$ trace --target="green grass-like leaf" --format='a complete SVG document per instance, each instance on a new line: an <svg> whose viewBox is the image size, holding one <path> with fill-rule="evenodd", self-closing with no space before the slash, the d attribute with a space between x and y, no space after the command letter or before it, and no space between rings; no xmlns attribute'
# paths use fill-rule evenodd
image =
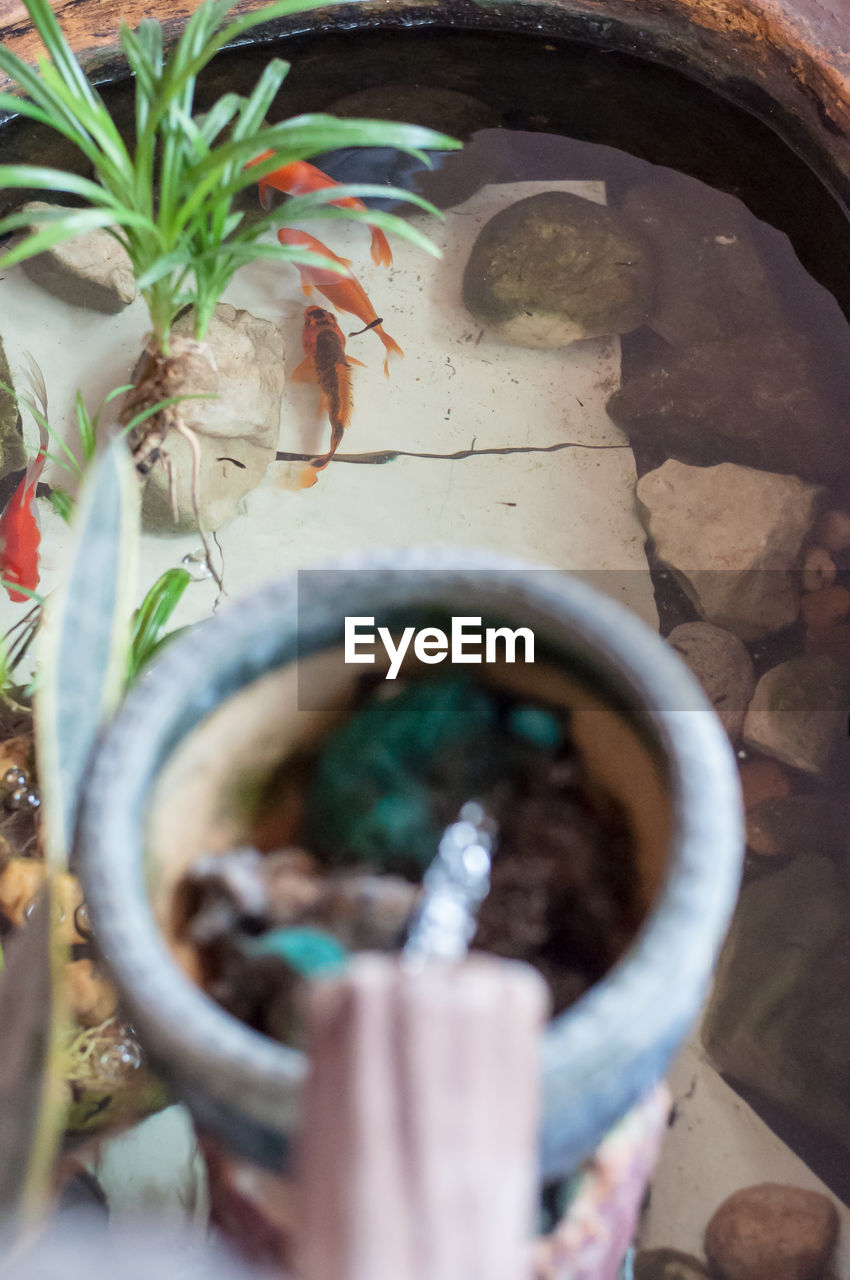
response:
<svg viewBox="0 0 850 1280"><path fill-rule="evenodd" d="M165 572L148 592L133 618L133 633L128 665L127 684L132 683L166 638L161 634L191 580L189 572L183 568L173 568Z"/></svg>
<svg viewBox="0 0 850 1280"><path fill-rule="evenodd" d="M135 144L130 151L96 89L89 84L47 0L23 0L46 49L36 70L0 45L0 70L19 86L25 98L0 93L0 105L49 126L73 143L91 164L92 178L36 165L0 165L0 187L61 192L82 198L88 207L39 216L40 228L0 256L2 270L94 228L107 228L127 250L161 350L167 352L171 324L186 304L194 309L197 339L202 339L219 297L239 267L260 257L309 264L316 256L266 243L262 237L281 217L276 213L249 220L231 207L238 194L284 165L342 147L394 147L420 157L427 151L455 149L459 142L419 126L309 114L269 125L263 123L290 66L280 58L269 60L249 95L227 93L204 115L194 116L196 78L219 51L261 25L345 0L280 0L226 22L233 0L203 0L166 57L160 24L145 18L134 32L123 23L119 40L135 79ZM435 214L433 207L410 193L368 185L298 197L290 202L288 217L354 218L404 238L428 252L437 252L422 231L392 214L361 209L341 210L329 202L349 194L396 196ZM25 215L13 214L0 221L0 235L27 226Z"/></svg>

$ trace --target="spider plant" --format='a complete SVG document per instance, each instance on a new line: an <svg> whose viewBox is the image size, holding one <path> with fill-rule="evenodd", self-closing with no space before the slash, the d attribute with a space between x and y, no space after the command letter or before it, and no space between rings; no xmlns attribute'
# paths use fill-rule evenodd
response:
<svg viewBox="0 0 850 1280"><path fill-rule="evenodd" d="M203 116L193 114L197 78L218 51L261 24L326 5L329 0L280 0L222 25L234 0L203 0L167 57L160 23L144 19L135 31L121 24L120 44L135 79L135 144L129 145L121 136L98 92L91 86L67 42L47 0L23 0L46 49L35 70L0 45L0 68L26 96L0 93L0 108L31 118L65 136L91 164L93 178L37 165L0 165L0 187L67 193L82 200L86 207L40 213L40 228L0 258L3 269L88 230L105 227L123 246L131 259L138 287L149 308L153 330L152 353L164 359L169 353L171 324L186 306L194 308L195 340L202 342L219 296L240 266L259 258L343 269L319 254L263 241L264 233L281 218L279 210L251 219L233 207L240 193L277 168L340 147L392 146L420 157L423 149L453 149L458 142L419 126L305 115L270 125L263 121L289 69L279 58L270 59L249 96L227 93ZM287 219L340 216L369 222L437 253L421 231L391 214L330 206L329 201L348 195L397 195L436 214L432 206L410 193L365 184L327 189L290 200ZM0 219L0 235L27 227L33 218L24 211Z"/></svg>

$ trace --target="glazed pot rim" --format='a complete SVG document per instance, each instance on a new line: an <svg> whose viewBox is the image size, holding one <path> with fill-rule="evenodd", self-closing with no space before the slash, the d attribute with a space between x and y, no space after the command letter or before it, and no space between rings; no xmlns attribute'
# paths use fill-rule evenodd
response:
<svg viewBox="0 0 850 1280"><path fill-rule="evenodd" d="M740 789L732 746L701 689L674 651L636 615L569 574L490 553L431 547L358 553L321 565L322 569L380 571L384 601L388 573L406 603L480 600L483 614L488 594L533 619L535 612L595 656L646 710L665 760L672 811L671 859L658 895L628 952L601 981L547 1026L543 1039L542 1176L564 1176L664 1071L701 1002L735 900L743 848ZM274 1042L226 1013L178 966L154 917L144 881L145 807L161 767L182 739L226 698L298 655L299 574L294 573L244 598L173 643L130 693L94 752L77 832L77 858L97 937L134 1022L155 1057L222 1101L245 1105L269 1125L295 1125L306 1060L300 1052ZM304 612L299 620L303 653Z"/></svg>

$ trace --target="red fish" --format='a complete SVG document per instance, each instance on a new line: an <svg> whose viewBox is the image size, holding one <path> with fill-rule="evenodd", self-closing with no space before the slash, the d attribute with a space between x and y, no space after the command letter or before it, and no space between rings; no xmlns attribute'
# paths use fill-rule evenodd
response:
<svg viewBox="0 0 850 1280"><path fill-rule="evenodd" d="M39 452L29 464L21 481L0 517L0 576L6 583L19 585L28 592L35 592L39 582L39 563L38 554L41 536L36 499L37 486L46 462L45 452L47 447L46 433L42 433ZM6 586L9 597L14 603L29 600L29 595Z"/></svg>
<svg viewBox="0 0 850 1280"><path fill-rule="evenodd" d="M302 337L305 358L292 374L292 382L315 382L320 390L320 412L327 413L331 427L331 443L327 453L311 462L302 479L301 487L309 487L316 482L318 472L327 466L337 449L350 420L352 406L351 365L363 363L346 355L344 337L333 315L319 306L306 307Z"/></svg>
<svg viewBox="0 0 850 1280"><path fill-rule="evenodd" d="M271 208L270 188L295 196L309 194L320 189L341 186L319 169L305 161L297 161L284 166L259 180L259 196L264 209ZM380 229L367 223L371 232L371 256L376 265L392 265L392 253L385 235ZM361 200L351 197L345 197L330 202L339 207L366 211L366 207ZM248 164L256 164L272 155L272 151L266 151Z"/></svg>
<svg viewBox="0 0 850 1280"><path fill-rule="evenodd" d="M373 329L382 342L387 352L384 362L385 377L389 377L389 355L393 353L403 356L403 351L397 342L385 332L373 305L359 282L350 270L345 276L327 269L304 265L298 265L303 293L309 297L315 287L338 310L355 315L366 327ZM285 246L300 247L325 256L347 268L351 266L350 261L335 254L317 239L306 233L288 228L282 228L277 232L280 243Z"/></svg>

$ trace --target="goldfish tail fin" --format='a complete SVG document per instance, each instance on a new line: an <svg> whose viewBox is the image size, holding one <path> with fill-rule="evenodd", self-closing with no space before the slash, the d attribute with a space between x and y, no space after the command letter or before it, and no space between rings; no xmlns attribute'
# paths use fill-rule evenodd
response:
<svg viewBox="0 0 850 1280"><path fill-rule="evenodd" d="M386 237L382 231L376 227L371 227L371 256L374 263L380 266L391 266L393 259L391 249Z"/></svg>
<svg viewBox="0 0 850 1280"><path fill-rule="evenodd" d="M379 336L385 347L386 353L384 364L384 372L387 379L389 378L389 355L397 355L403 358L404 354L403 350L397 342L381 328L377 330Z"/></svg>
<svg viewBox="0 0 850 1280"><path fill-rule="evenodd" d="M299 477L298 486L299 489L307 489L315 485L318 480L318 469L310 463L304 467Z"/></svg>

